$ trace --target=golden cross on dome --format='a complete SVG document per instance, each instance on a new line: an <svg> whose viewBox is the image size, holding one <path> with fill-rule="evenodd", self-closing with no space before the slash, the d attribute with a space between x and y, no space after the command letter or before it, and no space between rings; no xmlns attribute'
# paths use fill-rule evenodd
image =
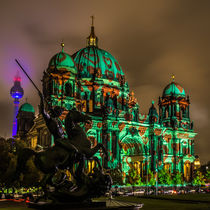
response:
<svg viewBox="0 0 210 210"><path fill-rule="evenodd" d="M63 38L61 42L62 51L62 53L64 49L64 45Z"/></svg>
<svg viewBox="0 0 210 210"><path fill-rule="evenodd" d="M92 20L92 26L94 26L94 21L95 17L93 15L91 16L90 16Z"/></svg>
<svg viewBox="0 0 210 210"><path fill-rule="evenodd" d="M174 73L171 77L171 78L174 83L175 77Z"/></svg>

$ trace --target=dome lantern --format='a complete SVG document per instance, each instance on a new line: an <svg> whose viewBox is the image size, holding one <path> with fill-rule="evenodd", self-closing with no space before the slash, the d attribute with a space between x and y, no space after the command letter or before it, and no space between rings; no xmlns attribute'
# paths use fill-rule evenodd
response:
<svg viewBox="0 0 210 210"><path fill-rule="evenodd" d="M94 27L94 16L91 16L92 21L91 28L91 32L89 36L87 38L87 47L92 46L98 47L98 39L96 35L95 36Z"/></svg>

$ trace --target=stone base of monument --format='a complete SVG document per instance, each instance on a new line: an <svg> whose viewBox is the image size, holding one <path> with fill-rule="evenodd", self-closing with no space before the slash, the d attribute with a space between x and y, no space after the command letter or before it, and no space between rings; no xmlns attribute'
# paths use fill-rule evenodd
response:
<svg viewBox="0 0 210 210"><path fill-rule="evenodd" d="M32 202L29 202L28 205L29 208L44 209L59 209L68 210L80 209L91 210L105 210L103 209L114 210L118 209L121 210L137 210L143 207L143 204L129 202L123 201L119 201L114 199L98 200L97 199L90 202L80 202L72 203L74 202L68 203L69 202L62 203L56 202L47 202L41 201L36 203Z"/></svg>

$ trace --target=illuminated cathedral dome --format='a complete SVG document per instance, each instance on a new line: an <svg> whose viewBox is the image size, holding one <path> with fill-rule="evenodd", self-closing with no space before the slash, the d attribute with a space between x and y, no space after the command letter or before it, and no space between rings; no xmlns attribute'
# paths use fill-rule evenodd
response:
<svg viewBox="0 0 210 210"><path fill-rule="evenodd" d="M20 111L30 112L35 113L34 107L30 104L26 102L27 103L22 104L19 110Z"/></svg>
<svg viewBox="0 0 210 210"><path fill-rule="evenodd" d="M173 96L176 97L186 97L185 90L177 83L175 83L174 81L172 82L166 86L163 92L163 97Z"/></svg>
<svg viewBox="0 0 210 210"><path fill-rule="evenodd" d="M102 49L98 48L98 39L95 35L94 31L94 27L92 24L90 36L88 36L87 41L87 47L80 50L73 55L71 56L73 57L78 69L78 78L82 79L83 80L102 80L107 84L113 83L113 85L124 84L125 80L125 77L121 67L118 62L111 54L106 51Z"/></svg>
<svg viewBox="0 0 210 210"><path fill-rule="evenodd" d="M48 67L48 69L66 70L72 70L74 69L75 71L75 63L73 59L69 54L65 53L63 49L64 45L63 43L61 44L62 48L61 52L58 53L53 56L50 60Z"/></svg>
<svg viewBox="0 0 210 210"><path fill-rule="evenodd" d="M119 82L123 82L124 78L124 74L121 67L117 61L110 53L106 52L106 51L94 46L89 46L87 47L82 49L77 52L73 55L73 57L78 67L79 75L80 79L103 79L108 80L108 82L114 81Z"/></svg>

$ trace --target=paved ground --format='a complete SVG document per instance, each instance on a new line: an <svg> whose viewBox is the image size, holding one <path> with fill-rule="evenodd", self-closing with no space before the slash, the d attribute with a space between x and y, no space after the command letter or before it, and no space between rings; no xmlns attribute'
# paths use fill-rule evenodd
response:
<svg viewBox="0 0 210 210"><path fill-rule="evenodd" d="M176 200L174 196L172 200L163 200L161 197L156 199L157 198L146 198L130 196L131 197L118 197L115 199L125 201L139 203L143 203L144 205L142 209L165 210L210 210L210 203L208 202L200 202L199 200L204 197L206 201L205 195L203 196L198 196L199 199L194 198L193 202L185 201L184 199L182 200ZM0 202L0 209L5 210L24 210L28 209L25 203L21 202L21 203L10 201L3 201L5 202ZM209 200L207 197L207 201Z"/></svg>
<svg viewBox="0 0 210 210"><path fill-rule="evenodd" d="M202 194L204 195L200 195L196 196L197 195L191 196L187 196L187 200L185 200L185 195L183 196L172 196L171 200L170 198L169 200L169 196L166 196L167 199L163 199L164 196L158 197L156 199L154 195L152 198L135 197L133 196L125 197L118 197L115 199L121 200L121 199L132 202L142 202L144 205L142 209L167 210L210 210L210 204L209 199L210 201L210 195L208 194ZM191 200L188 199L190 198Z"/></svg>
<svg viewBox="0 0 210 210"><path fill-rule="evenodd" d="M26 202L22 202L6 201L1 201L0 204L0 209L9 210L19 210L28 209L25 203Z"/></svg>
<svg viewBox="0 0 210 210"><path fill-rule="evenodd" d="M106 198L105 206L104 206L98 203L102 203L100 202L93 202L95 203L94 208L93 208L92 204L90 207L89 205L85 207L82 205L80 206L76 205L77 207L76 209L80 208L78 209L82 210L85 209L92 210L92 208L95 209L96 210L107 209L106 207L107 205L108 209L114 209L120 207L125 207L127 208L135 205L136 206L142 207L142 205L126 201L119 201L112 199L114 200L107 200ZM26 202L17 202L19 203L12 201L4 201L0 202L0 209L7 210L20 210L29 209L26 204L24 203ZM69 209L73 210L75 209L72 205L70 209L68 204L68 206L64 205L66 206L59 206L59 210L62 209ZM54 206L53 210L58 208ZM50 207L48 207L49 210L52 208ZM32 208L31 208L30 209L34 209ZM100 207L98 206L100 205Z"/></svg>

